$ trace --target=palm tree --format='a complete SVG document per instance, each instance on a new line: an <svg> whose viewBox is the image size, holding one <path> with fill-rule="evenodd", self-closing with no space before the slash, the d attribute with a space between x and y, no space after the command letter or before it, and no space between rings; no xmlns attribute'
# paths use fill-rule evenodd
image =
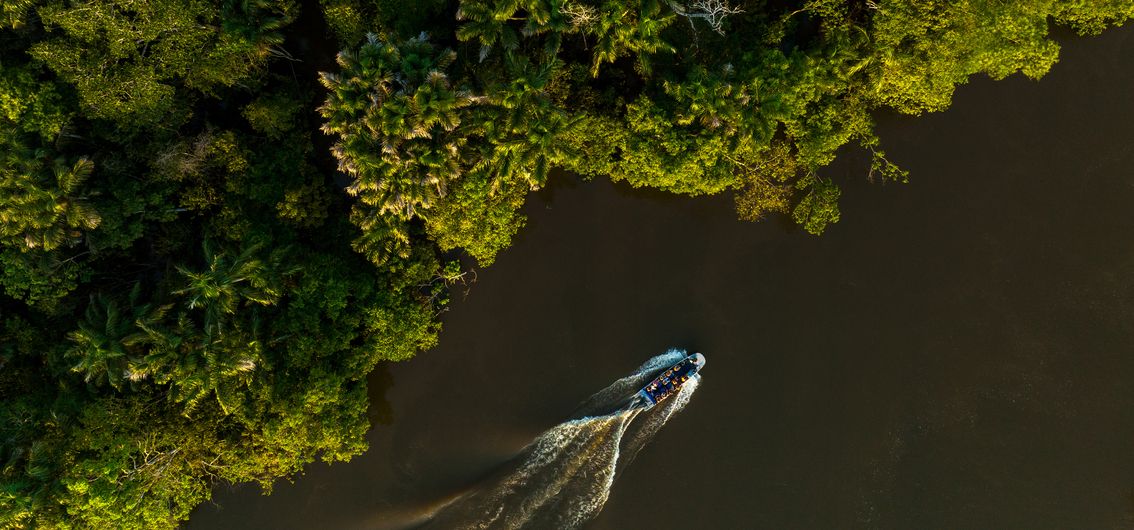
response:
<svg viewBox="0 0 1134 530"><path fill-rule="evenodd" d="M267 262L256 257L262 246L258 244L248 245L240 253L233 256L225 252L215 252L211 243L207 240L203 243L206 265L205 271L194 271L179 265L178 270L185 277L186 285L173 293L187 296L186 305L188 309L203 309L205 334L221 333L226 320L233 315L246 303L264 306L274 304L282 294L280 282L283 276L295 272L295 268L283 268L281 262L287 250L281 249L272 254Z"/></svg>
<svg viewBox="0 0 1134 530"><path fill-rule="evenodd" d="M384 265L394 258L406 259L410 256L411 248L411 242L408 223L399 219L380 215L364 205L357 205L352 212L351 219L361 230L361 234L352 243L352 247L358 252L377 265Z"/></svg>
<svg viewBox="0 0 1134 530"><path fill-rule="evenodd" d="M173 329L142 329L153 346L145 361L146 370L156 381L169 384L171 400L184 405L184 414L189 415L207 399L215 398L223 414L239 414L248 388L254 382L256 370L265 364L259 328L260 308L277 303L283 294L284 280L299 269L284 263L290 252L286 247L267 254L259 243L246 245L238 251L216 249L207 239L204 243L205 269L197 271L178 266L186 285L173 293L185 296L185 309ZM201 311L199 319L193 317L194 311Z"/></svg>
<svg viewBox="0 0 1134 530"><path fill-rule="evenodd" d="M750 105L752 98L743 83L731 82L731 68L727 68L718 75L710 75L703 69L697 68L691 72L688 79L681 83L667 82L663 83L666 93L683 105L685 110L678 113L677 124L686 125L696 122L709 129L721 129L732 134L747 112L751 112Z"/></svg>
<svg viewBox="0 0 1134 530"><path fill-rule="evenodd" d="M215 397L222 412L227 415L239 412L246 391L253 381L256 369L263 365L263 348L258 336L258 323L254 318L250 326L236 325L223 334L193 333L189 335L188 352L170 367L162 381L170 384L170 398L175 402L184 404L184 414L189 415L208 398Z"/></svg>
<svg viewBox="0 0 1134 530"><path fill-rule="evenodd" d="M603 63L611 63L623 56L636 53L639 68L645 76L652 72L652 55L661 52L674 52L675 48L662 39L661 33L674 19L673 15L661 15L661 9L656 1L645 0L638 13L632 13L630 8L615 2L608 3L598 18L597 22L587 29L596 36L591 73L596 78Z"/></svg>
<svg viewBox="0 0 1134 530"><path fill-rule="evenodd" d="M498 1L491 5L485 0L466 0L461 2L456 15L458 20L468 21L457 30L457 38L462 41L478 40L481 44L480 57L482 61L487 57L493 46L500 44L507 52L519 47L519 35L508 23L514 16L520 5L520 0L508 0Z"/></svg>
<svg viewBox="0 0 1134 530"><path fill-rule="evenodd" d="M83 375L84 382L94 385L107 384L113 388L118 389L127 372L128 356L124 339L134 330L133 321L120 315L116 302L106 300L102 295L92 295L86 310L84 320L80 321L78 329L69 333L67 337L73 344L66 353L67 357L77 359L70 369Z"/></svg>
<svg viewBox="0 0 1134 530"><path fill-rule="evenodd" d="M105 384L120 390L122 382L126 380L136 381L145 375L142 366L142 357L150 335L145 328L155 329L164 316L169 306L158 306L154 304L139 304L140 284L135 284L127 301L128 310L124 315L115 300L107 298L101 294L92 295L78 328L66 335L73 344L66 352L66 357L77 359L71 367L72 371L82 374L85 382L97 386Z"/></svg>
<svg viewBox="0 0 1134 530"><path fill-rule="evenodd" d="M467 92L453 90L446 75L436 70L432 70L427 75L424 83L416 89L410 101L415 114L414 118L418 129L426 130L425 137L429 137L429 131L436 127L448 132L457 128L461 124L459 110L471 104L471 98Z"/></svg>
<svg viewBox="0 0 1134 530"><path fill-rule="evenodd" d="M506 181L524 180L533 191L545 185L550 169L565 162L576 153L564 139L568 135L572 134L582 122L583 116L571 116L544 101L542 105L514 110L499 108L482 116L484 123L479 132L490 147L481 149L478 163L474 166L473 171L483 171L492 176L492 193L501 188Z"/></svg>
<svg viewBox="0 0 1134 530"><path fill-rule="evenodd" d="M293 20L293 16L284 9L280 9L281 3L276 3L266 0L226 0L222 7L221 25L224 34L235 36L255 49L257 57L273 54L287 57L287 53L275 48L284 42L283 28Z"/></svg>
<svg viewBox="0 0 1134 530"><path fill-rule="evenodd" d="M549 35L544 44L544 52L547 57L554 57L558 50L562 33L568 30L567 18L562 11L562 2L558 0L462 0L457 12L457 20L466 21L457 31L457 38L462 41L476 40L481 43L480 60L486 59L493 47L499 44L508 56L521 45L520 36L529 37L545 34ZM519 31L513 23L523 21Z"/></svg>
<svg viewBox="0 0 1134 530"><path fill-rule="evenodd" d="M171 370L187 352L193 341L196 331L186 312L182 311L174 322L167 322L163 319L155 320L136 320L138 331L132 335L128 345L136 345L144 347L145 355L130 367L129 379L134 380L149 378L162 384L169 376ZM168 310L171 306L163 306L163 313Z"/></svg>
<svg viewBox="0 0 1134 530"><path fill-rule="evenodd" d="M210 397L215 397L223 414L239 414L248 388L253 382L256 370L265 366L258 319L255 315L246 321L236 321L222 331L214 327L200 326L193 320L188 312L183 311L171 326L160 328L144 327L142 340L149 346L148 355L138 364L141 377L150 377L157 384L168 385L170 401L183 405L183 414L190 415Z"/></svg>
<svg viewBox="0 0 1134 530"><path fill-rule="evenodd" d="M29 14L36 6L37 2L33 0L0 0L0 14L4 18L0 21L0 25L8 27L12 29L19 29L25 25Z"/></svg>
<svg viewBox="0 0 1134 530"><path fill-rule="evenodd" d="M539 62L530 61L526 56L517 55L509 58L505 61L509 82L496 87L491 91L488 101L495 105L511 111L505 122L510 130L519 126L529 108L539 106L546 106L548 102L545 90L555 71L563 65L562 61L555 59Z"/></svg>
<svg viewBox="0 0 1134 530"><path fill-rule="evenodd" d="M455 89L444 71L456 59L452 50L437 50L423 34L397 45L382 42L372 35L356 53L343 53L338 57L342 72L336 75L324 74L322 80L331 93L320 111L327 120L323 130L341 136L332 149L341 169L355 178L346 190L373 207L378 215L393 215L405 220L422 215L446 194L449 183L461 175L460 151L465 139L457 131L461 124L463 110L478 100L465 91Z"/></svg>
<svg viewBox="0 0 1134 530"><path fill-rule="evenodd" d="M571 117L561 111L549 109L531 116L526 127L519 136L507 143L510 153L514 158L515 164L522 168L519 172L522 177L526 179L533 190L541 188L546 182L550 167L559 164L565 158L573 154L562 140L563 136L569 134L581 121L581 116Z"/></svg>
<svg viewBox="0 0 1134 530"><path fill-rule="evenodd" d="M0 204L0 240L28 249L40 248L49 250L73 244L81 240L84 231L96 228L101 222L101 217L80 190L93 171L94 165L88 158L82 157L69 164L60 157L50 158L45 150L32 150L4 142L14 147L0 162L0 194L7 199Z"/></svg>
<svg viewBox="0 0 1134 530"><path fill-rule="evenodd" d="M594 48L591 72L593 77L597 77L602 63L611 63L624 54L624 50L629 46L625 43L630 39L624 19L629 15L628 10L616 10L604 9L599 15L596 23L588 28L597 38Z"/></svg>
<svg viewBox="0 0 1134 530"><path fill-rule="evenodd" d="M673 15L662 16L660 7L655 0L645 0L635 28L634 37L630 42L629 50L633 51L636 55L638 68L643 74L648 75L652 72L652 56L660 52L672 53L676 51L674 47L662 39L662 31L672 23L675 18Z"/></svg>
<svg viewBox="0 0 1134 530"><path fill-rule="evenodd" d="M101 218L97 211L88 203L85 196L77 195L78 190L93 172L94 164L87 157L82 157L69 166L60 159L56 159L52 165L52 172L58 185L57 192L53 193L55 216L49 227L45 227L42 234L29 234L31 238L41 242L45 249L53 248L59 242L66 240L74 241L82 236L82 229L92 230L101 223Z"/></svg>

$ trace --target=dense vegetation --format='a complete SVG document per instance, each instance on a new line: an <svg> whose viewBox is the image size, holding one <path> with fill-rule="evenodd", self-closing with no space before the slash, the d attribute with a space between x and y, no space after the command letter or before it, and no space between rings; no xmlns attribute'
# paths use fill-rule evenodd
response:
<svg viewBox="0 0 1134 530"><path fill-rule="evenodd" d="M1134 16L1131 0L934 1L894 0L778 2L699 0L323 0L321 5L276 0L0 0L0 467L0 527L171 528L209 495L211 483L257 481L266 486L317 459L343 460L365 449L368 374L379 362L405 359L435 343L448 286L462 277L458 251L487 266L524 224L520 206L558 170L692 195L732 190L742 219L785 213L813 234L838 221L839 187L818 172L846 144L858 144L874 155L864 177L903 180L907 174L888 162L873 132L871 112L882 107L910 114L944 110L956 86L979 72L998 79L1017 72L1037 79L1056 62L1059 47L1047 36L1054 25L1090 34ZM324 53L326 30L343 50L335 66ZM297 24L321 15L327 26Z"/></svg>

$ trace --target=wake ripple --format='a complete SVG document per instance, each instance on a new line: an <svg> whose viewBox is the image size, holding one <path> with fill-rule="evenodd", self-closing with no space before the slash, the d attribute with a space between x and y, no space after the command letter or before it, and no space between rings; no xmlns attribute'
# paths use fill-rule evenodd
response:
<svg viewBox="0 0 1134 530"><path fill-rule="evenodd" d="M616 476L628 465L669 419L686 405L699 384L699 377L695 377L682 386L678 394L651 409L627 408L635 393L662 370L687 355L683 350L671 350L646 362L632 374L617 381L587 399L576 411L576 418L558 425L542 434L519 454L506 469L445 507L428 522L426 528L481 530L532 528L577 529L598 514L607 500Z"/></svg>

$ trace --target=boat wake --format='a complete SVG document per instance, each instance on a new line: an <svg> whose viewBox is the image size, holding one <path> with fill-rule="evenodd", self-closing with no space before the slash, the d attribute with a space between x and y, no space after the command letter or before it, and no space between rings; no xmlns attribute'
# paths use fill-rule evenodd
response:
<svg viewBox="0 0 1134 530"><path fill-rule="evenodd" d="M608 498L615 478L671 417L687 404L700 381L696 377L684 384L673 398L649 409L636 405L634 394L660 371L686 357L685 351L671 350L648 361L632 374L617 381L587 399L576 412L573 419L558 425L542 434L496 475L443 508L426 524L425 528L463 529L578 528L599 513Z"/></svg>

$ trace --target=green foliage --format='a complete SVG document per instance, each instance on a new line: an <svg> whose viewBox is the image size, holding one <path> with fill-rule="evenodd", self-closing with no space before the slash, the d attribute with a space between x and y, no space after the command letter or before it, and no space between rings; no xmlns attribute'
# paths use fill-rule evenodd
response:
<svg viewBox="0 0 1134 530"><path fill-rule="evenodd" d="M18 129L26 133L36 134L44 141L53 140L62 130L64 126L71 117L62 103L62 98L54 84L40 82L36 79L38 72L32 68L0 65L0 120L6 130Z"/></svg>
<svg viewBox="0 0 1134 530"><path fill-rule="evenodd" d="M330 93L320 112L326 120L323 131L338 137L332 151L342 170L353 178L347 192L359 198L350 218L363 230L354 247L378 264L411 256L411 223L423 218L428 232L443 249L465 248L484 264L491 263L498 250L505 247L523 222L515 211L522 204L525 191L543 186L552 168L564 165L579 152L563 139L574 134L583 117L569 115L551 104L545 90L559 62L542 63L517 56L504 61L509 80L491 84L482 96L453 85L446 72L457 58L453 51L436 49L423 35L395 45L372 36L357 50L339 54L340 73L321 76Z"/></svg>
<svg viewBox="0 0 1134 530"><path fill-rule="evenodd" d="M74 418L75 428L66 430L66 444L73 452L60 456L67 465L59 467L57 483L66 493L62 508L74 524L93 527L134 528L171 527L197 504L208 498L207 465L218 456L215 452L220 446L207 440L216 440L217 433L211 432L206 425L180 421L170 414L152 414L152 405L141 399L108 398L94 402Z"/></svg>
<svg viewBox="0 0 1134 530"><path fill-rule="evenodd" d="M786 213L790 212L793 193L793 183L801 171L787 143L779 142L774 144L751 165L743 165L741 174L742 186L735 199L737 212L741 219L751 221L759 220L769 213Z"/></svg>
<svg viewBox="0 0 1134 530"><path fill-rule="evenodd" d="M1054 18L1059 23L1070 25L1083 35L1095 35L1102 32L1105 28L1122 24L1134 17L1134 5L1125 0L1064 0L1056 4Z"/></svg>
<svg viewBox="0 0 1134 530"><path fill-rule="evenodd" d="M100 225L102 217L91 199L98 192L91 192L87 183L96 168L90 158L84 156L70 157L59 152L53 145L72 116L53 83L38 83L35 70L27 67L3 67L0 71L0 195L0 244L26 252L37 249L52 250L75 246L92 230ZM35 299L50 299L55 297L31 286L42 281L24 273L36 268L30 263L43 263L42 259L18 259L11 255L5 259L11 268L5 270L3 285L10 291L18 284L41 292ZM15 280L13 276L25 276L24 280Z"/></svg>
<svg viewBox="0 0 1134 530"><path fill-rule="evenodd" d="M822 170L850 143L870 151L868 177L904 182L909 174L885 158L870 115L881 107L914 114L947 108L955 87L976 74L1042 76L1058 57L1049 22L1091 34L1134 15L1129 1L806 1L793 8L750 2L713 15L677 0L322 0L323 17L343 48L336 72L313 75L327 57L292 57L284 43L322 43L308 28L291 28L298 4L288 0L0 0L0 321L0 528L173 528L208 497L215 482L257 482L266 488L314 461L343 461L366 449L368 394L366 375L380 363L403 360L435 345L450 288L466 276L450 252L464 251L482 266L490 265L524 225L523 203L560 170L690 195L734 191L741 219L786 215L815 235L839 220L839 187ZM334 145L328 158L310 103L317 93L326 95L317 112Z"/></svg>
<svg viewBox="0 0 1134 530"><path fill-rule="evenodd" d="M638 70L647 77L652 71L652 56L659 53L671 53L676 51L675 47L663 39L663 31L675 21L675 15L665 13L659 1L644 0L637 9L632 9L620 2L606 2L598 13L596 23L587 26L584 33L592 36L595 40L591 71L592 75L597 77L603 63L612 63L620 57L632 55L636 57Z"/></svg>
<svg viewBox="0 0 1134 530"><path fill-rule="evenodd" d="M465 22L456 30L457 38L462 41L476 41L480 46L479 57L482 62L496 46L502 49L509 55L520 46L521 38L529 38L550 32L556 34L567 29L565 17L557 1L537 0L462 0L456 14L457 20ZM558 39L553 37L547 50L553 55L558 45Z"/></svg>
<svg viewBox="0 0 1134 530"><path fill-rule="evenodd" d="M46 313L54 313L62 309L63 299L76 289L80 280L89 274L89 269L82 264L70 259L60 259L57 253L37 249L31 250L8 247L0 251L0 282L6 295Z"/></svg>
<svg viewBox="0 0 1134 530"><path fill-rule="evenodd" d="M264 68L274 57L286 58L282 31L295 10L291 3L166 1L53 2L30 14L25 27L7 35L0 85L0 330L0 528L173 528L209 495L215 481L257 481L265 487L316 460L343 461L366 449L368 395L365 376L378 362L404 359L435 343L446 293L437 289L440 266L433 247L409 248L387 267L378 270L356 254L348 243L358 232L343 217L339 192L312 153L313 114L305 107L317 86L290 71L267 75ZM29 53L39 62L26 65L8 59Z"/></svg>
<svg viewBox="0 0 1134 530"><path fill-rule="evenodd" d="M327 216L330 203L330 193L322 182L309 182L285 191L283 199L277 205L277 211L280 218L290 222L297 226L305 228L317 228L322 225Z"/></svg>
<svg viewBox="0 0 1134 530"><path fill-rule="evenodd" d="M188 117L189 92L181 91L182 87L210 93L220 87L236 85L259 68L272 52L272 47L282 42L281 28L291 20L293 7L287 0L231 1L220 11L210 3L197 0L83 0L53 3L39 9L39 15L52 36L31 46L31 54L76 88L85 113L91 117L111 120L128 127L159 126L164 121L176 124Z"/></svg>
<svg viewBox="0 0 1134 530"><path fill-rule="evenodd" d="M1038 78L1048 71L1058 58L1058 45L1047 38L1049 16L1054 14L1055 7L1049 2L1003 2L974 0L952 3L926 2L907 0L882 4L870 21L875 50L872 60L877 66L871 67L874 86L871 95L878 103L911 114L942 110L948 106L955 86L965 82L971 74L984 73L997 80L1019 71L1032 78Z"/></svg>
<svg viewBox="0 0 1134 530"><path fill-rule="evenodd" d="M84 185L94 170L94 163L86 157L69 162L61 157L50 157L45 149L32 151L13 141L0 138L0 144L10 149L0 161L0 192L6 199L0 207L0 242L27 250L40 248L50 250L65 246L72 246L81 241L84 233L99 226L101 219L99 212L90 204L89 196L84 193Z"/></svg>
<svg viewBox="0 0 1134 530"><path fill-rule="evenodd" d="M979 0L948 4L911 0L864 6L835 0L813 0L790 12L765 7L750 15L732 5L713 15L700 6L674 1L547 1L461 0L456 13L456 38L464 44L455 54L425 45L423 37L395 45L373 37L357 51L340 55L341 74L323 74L330 96L322 109L326 131L339 136L334 152L360 200L353 217L364 233L355 246L380 263L392 256L406 258L416 237L409 224L423 218L428 236L444 250L461 248L488 264L518 230L523 218L506 209L521 207L516 180L539 189L553 167L689 195L736 190L739 216L755 220L769 213L788 213L810 233L819 233L838 219L836 183L815 175L846 145L856 143L873 153L867 176L905 182L909 174L887 160L873 131L872 111L883 106L914 114L947 108L955 87L980 72L998 79L1016 72L1038 78L1054 63L1059 47L1047 37L1049 16L1084 30L1126 19L1123 5L1034 2L1008 4ZM406 54L415 54L443 85L434 89L455 103L444 109L444 126L426 125L420 109L409 103L426 84L398 73ZM761 38L723 31L733 25ZM700 20L722 35L700 33ZM666 55L683 46L687 53L677 58ZM672 24L683 17L690 25Z"/></svg>
<svg viewBox="0 0 1134 530"><path fill-rule="evenodd" d="M352 46L364 39L367 32L367 23L362 13L361 2L349 0L320 0L323 7L323 15L328 26L342 47Z"/></svg>
<svg viewBox="0 0 1134 530"><path fill-rule="evenodd" d="M366 39L368 33L376 33L383 37L396 41L417 35L424 31L433 34L452 33L451 23L447 16L441 19L442 23L438 23L441 14L451 15L452 8L450 0L320 0L324 19L331 32L335 37L341 49L355 48Z"/></svg>
<svg viewBox="0 0 1134 530"><path fill-rule="evenodd" d="M636 186L650 186L673 192L690 194L715 193L733 186L736 178L732 164L725 158L733 142L731 138L718 134L699 134L686 128L674 125L671 116L648 98L643 97L628 106L625 126L628 133L620 154L622 158L611 177L618 181L624 179Z"/></svg>
<svg viewBox="0 0 1134 530"><path fill-rule="evenodd" d="M5 26L12 29L21 29L25 26L32 11L36 4L35 0L0 0L0 26Z"/></svg>
<svg viewBox="0 0 1134 530"><path fill-rule="evenodd" d="M473 102L468 94L453 88L444 70L456 57L451 50L436 50L423 35L398 45L383 43L372 34L357 52L342 52L338 58L342 74L323 74L322 80L331 95L319 111L327 121L323 131L341 136L333 150L341 170L355 178L348 191L382 215L390 215L407 220L432 207L461 172L457 154L464 139L453 131L461 124L461 110Z"/></svg>
<svg viewBox="0 0 1134 530"><path fill-rule="evenodd" d="M257 258L258 245L249 246L237 253L216 252L207 240L204 245L205 269L200 271L194 271L184 267L177 268L185 278L184 286L172 293L186 296L188 309L201 309L204 313L205 328L207 333L221 330L227 317L236 314L238 310L250 304L265 306L273 305L281 295L280 283L283 277L292 271L280 270L287 249L278 249L265 261Z"/></svg>
<svg viewBox="0 0 1134 530"><path fill-rule="evenodd" d="M560 140L574 155L565 158L562 162L564 168L587 177L611 176L618 170L621 154L626 144L628 135L622 119L593 114L585 113L578 116L578 122L572 130L562 136Z"/></svg>
<svg viewBox="0 0 1134 530"><path fill-rule="evenodd" d="M291 94L283 93L277 93L259 97L245 107L242 113L245 118L253 129L273 140L280 140L289 132L293 130L298 122L299 114L304 111L302 101Z"/></svg>
<svg viewBox="0 0 1134 530"><path fill-rule="evenodd" d="M464 249L482 266L492 265L498 252L509 246L512 239L525 224L525 219L519 212L530 189L524 181L491 178L491 174L486 171L477 171L468 175L450 190L450 194L439 204L434 213L426 220L426 227L430 236L442 250Z"/></svg>
<svg viewBox="0 0 1134 530"><path fill-rule="evenodd" d="M807 232L817 235L823 232L829 224L836 223L840 220L840 214L837 203L842 191L830 180L812 176L800 182L807 192L792 211L792 217L794 221L802 226Z"/></svg>
<svg viewBox="0 0 1134 530"><path fill-rule="evenodd" d="M70 367L71 371L81 374L85 383L98 386L105 384L120 390L124 382L138 379L141 375L140 364L142 360L137 354L139 345L147 341L146 330L162 319L168 307L158 307L153 304L139 304L140 285L135 285L124 308L120 308L118 303L101 295L92 295L83 319L78 324L78 329L67 334L67 339L72 343L66 354L75 363Z"/></svg>

